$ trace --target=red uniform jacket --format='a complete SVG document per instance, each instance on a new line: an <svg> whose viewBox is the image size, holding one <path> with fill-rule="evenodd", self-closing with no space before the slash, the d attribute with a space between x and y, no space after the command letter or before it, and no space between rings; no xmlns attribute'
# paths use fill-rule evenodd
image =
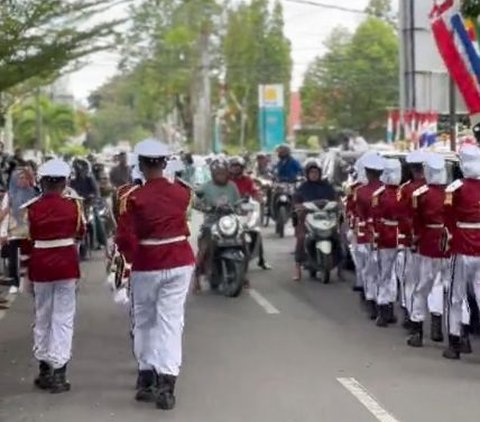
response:
<svg viewBox="0 0 480 422"><path fill-rule="evenodd" d="M154 271L177 268L195 263L193 251L187 239L182 241L163 245L142 245L142 240L161 240L190 235L187 220L187 214L190 202L191 192L187 187L178 182L172 183L164 178L157 178L134 190L123 200L117 232L116 241L120 251L132 265L132 271Z"/></svg>
<svg viewBox="0 0 480 422"><path fill-rule="evenodd" d="M458 181L446 188L446 198L445 202L446 206L447 225L452 236L451 249L452 254L460 254L470 256L480 256L480 180L468 179L463 179L462 181ZM475 226L479 228L465 228L465 223Z"/></svg>
<svg viewBox="0 0 480 422"><path fill-rule="evenodd" d="M232 182L234 182L239 192L241 197L249 197L256 198L259 192L253 180L249 176L245 175L240 175L242 176L231 178Z"/></svg>
<svg viewBox="0 0 480 422"><path fill-rule="evenodd" d="M433 185L427 186L425 185L413 193L412 202L412 206L414 210L413 223L414 231L418 237L418 252L424 256L434 258L445 258L449 255L442 250L442 239L444 235L445 225L445 186L437 185Z"/></svg>
<svg viewBox="0 0 480 422"><path fill-rule="evenodd" d="M363 184L359 182L355 182L350 184L347 189L347 193L345 203L345 210L347 222L350 229L355 229L355 217L356 215L355 210L356 206L355 201L355 196L356 190Z"/></svg>
<svg viewBox="0 0 480 422"><path fill-rule="evenodd" d="M372 201L372 211L374 219L374 223L377 245L381 249L395 249L399 246L400 240L399 226L404 217L398 194L399 187L388 185L383 190L379 189L376 195L374 194Z"/></svg>
<svg viewBox="0 0 480 422"><path fill-rule="evenodd" d="M378 190L382 185L381 181L376 181L360 187L355 191L355 207L356 221L355 228L356 226L357 244L364 244L373 243L373 232L374 234L373 225L372 200L374 192Z"/></svg>
<svg viewBox="0 0 480 422"><path fill-rule="evenodd" d="M412 196L414 191L427 183L425 179L416 180L410 181L402 185L399 191L399 199L401 203L402 208L405 213L405 218L401 220L400 228L400 232L404 238L403 242L406 247L410 248L413 246L416 235L414 232L413 221L413 217L414 213Z"/></svg>
<svg viewBox="0 0 480 422"><path fill-rule="evenodd" d="M29 279L35 282L49 282L72 279L78 279L80 276L79 259L76 245L60 247L42 248L35 247L35 241L50 241L64 239L77 239L83 236L85 229L81 204L79 200L63 196L56 193L46 193L28 205L28 217L31 240L34 244L29 264Z"/></svg>

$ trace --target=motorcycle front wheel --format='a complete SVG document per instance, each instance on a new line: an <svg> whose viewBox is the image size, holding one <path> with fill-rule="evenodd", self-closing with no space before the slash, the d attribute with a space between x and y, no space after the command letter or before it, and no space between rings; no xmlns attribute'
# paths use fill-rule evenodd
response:
<svg viewBox="0 0 480 422"><path fill-rule="evenodd" d="M225 297L235 298L239 296L243 289L245 281L245 263L240 261L228 260L224 260L222 263L225 272L223 276L224 280L223 281L221 290Z"/></svg>
<svg viewBox="0 0 480 422"><path fill-rule="evenodd" d="M333 268L333 257L330 255L322 255L321 279L323 282L323 284L330 284L331 272Z"/></svg>
<svg viewBox="0 0 480 422"><path fill-rule="evenodd" d="M287 210L285 206L281 206L278 210L278 214L276 224L276 232L279 236L280 238L284 238L285 234L285 226L288 220L288 214Z"/></svg>

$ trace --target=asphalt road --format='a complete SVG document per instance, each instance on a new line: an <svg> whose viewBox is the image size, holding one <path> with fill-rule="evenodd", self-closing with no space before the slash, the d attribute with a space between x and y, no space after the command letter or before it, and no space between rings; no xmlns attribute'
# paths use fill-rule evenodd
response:
<svg viewBox="0 0 480 422"><path fill-rule="evenodd" d="M405 346L405 334L399 326L381 330L367 320L348 282L335 281L329 286L306 280L300 284L291 282L293 237L280 240L267 231L266 247L269 260L275 268L269 272L253 271L251 275L252 291L230 300L207 292L188 299L183 371L178 386L177 408L167 414L144 404L136 403L133 398L136 369L129 340L127 315L112 300L104 285L104 267L100 258L84 267L85 278L80 289L73 357L70 367L71 393L55 396L35 390L31 385L37 367L31 355L32 302L28 295L20 295L0 323L0 422L144 422L158 420L185 422L351 422L425 422L471 421L480 414L480 402L477 389L480 381L480 344L474 343L476 353L460 362L445 361L441 356L442 347L428 343L424 349L414 350Z"/></svg>

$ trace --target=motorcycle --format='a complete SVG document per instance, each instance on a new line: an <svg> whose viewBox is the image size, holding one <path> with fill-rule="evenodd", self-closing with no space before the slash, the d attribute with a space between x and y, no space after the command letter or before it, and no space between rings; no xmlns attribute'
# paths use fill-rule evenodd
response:
<svg viewBox="0 0 480 422"><path fill-rule="evenodd" d="M215 221L211 228L211 251L212 257L211 261L212 265L210 270L209 281L211 288L218 291L227 297L238 297L243 290L248 257L245 251L245 242L246 232L238 214L238 206L234 207L226 206L219 206L214 209Z"/></svg>
<svg viewBox="0 0 480 422"><path fill-rule="evenodd" d="M261 204L253 199L249 199L248 202L243 203L239 206L243 214L238 218L242 224L245 231L245 243L249 261L259 257L261 233Z"/></svg>
<svg viewBox="0 0 480 422"><path fill-rule="evenodd" d="M295 189L295 183L287 183L283 182L275 184L273 190L273 195L270 213L275 223L275 232L282 239L285 235L285 227L289 220L292 212L293 196Z"/></svg>
<svg viewBox="0 0 480 422"><path fill-rule="evenodd" d="M333 201L329 201L322 207L313 202L307 202L302 204L306 212L305 225L306 232L305 241L305 249L307 257L307 262L306 266L309 271L311 277L314 279L319 271L321 274L321 278L324 284L328 284L330 280L331 271L340 264L340 239L338 226L339 212L338 202Z"/></svg>
<svg viewBox="0 0 480 422"><path fill-rule="evenodd" d="M80 256L83 261L91 257L93 250L98 249L102 246L107 246L107 239L113 235L115 228L115 221L110 206L104 198L99 197L97 198L90 198L84 201L84 216L86 224L86 231L84 236L80 243Z"/></svg>
<svg viewBox="0 0 480 422"><path fill-rule="evenodd" d="M261 191L264 199L260 204L260 222L264 227L268 227L270 218L270 214L272 193L272 188L273 184L272 180L266 178L258 177L255 178L255 182Z"/></svg>

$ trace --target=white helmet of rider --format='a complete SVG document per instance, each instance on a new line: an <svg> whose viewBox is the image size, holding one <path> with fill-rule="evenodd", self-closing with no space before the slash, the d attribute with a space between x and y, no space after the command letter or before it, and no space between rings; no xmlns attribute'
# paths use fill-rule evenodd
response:
<svg viewBox="0 0 480 422"><path fill-rule="evenodd" d="M243 158L239 156L233 156L229 161L230 166L238 165L242 167L245 167L245 162L244 158Z"/></svg>

